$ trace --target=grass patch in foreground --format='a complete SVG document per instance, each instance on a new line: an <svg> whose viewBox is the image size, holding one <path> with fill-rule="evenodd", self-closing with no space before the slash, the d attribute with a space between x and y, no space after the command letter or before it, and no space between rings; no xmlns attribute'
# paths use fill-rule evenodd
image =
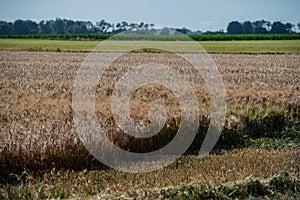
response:
<svg viewBox="0 0 300 200"><path fill-rule="evenodd" d="M261 180L257 178L247 179L239 183L229 184L230 185L222 184L211 184L209 183L200 185L184 186L180 188L172 189L164 189L159 192L156 196L168 199L237 199L253 198L274 199L283 199L287 198L292 199L296 199L299 194L300 190L300 181L298 177L293 177L287 172L279 172L272 177L268 179L263 179Z"/></svg>
<svg viewBox="0 0 300 200"><path fill-rule="evenodd" d="M215 199L220 199L211 195L215 195L220 194L231 198L236 197L244 198L248 196L254 196L267 195L273 199L271 190L277 193L284 194L289 196L299 194L299 160L299 150L268 150L248 148L250 149L235 150L222 155L210 155L203 158L199 158L195 156L184 156L174 163L163 169L149 173L140 174L136 174L121 172L114 170L93 170L95 171L83 170L78 172L71 170L58 170L55 168L39 177L34 177L30 173L25 171L20 175L11 174L11 178L16 180L16 184L4 184L0 185L0 199L12 199L25 198L29 199L72 198L87 198L99 194L102 199L121 199L124 197L142 199L158 199L155 195L168 199L181 199L179 197L186 199L194 199L198 195L208 197ZM284 173L277 174L277 172L284 171Z"/></svg>
<svg viewBox="0 0 300 200"><path fill-rule="evenodd" d="M208 52L211 53L280 53L300 53L300 40L264 40L260 41L203 41L198 43ZM88 52L93 50L101 41L72 41L54 40L32 39L0 39L0 50L16 50L29 51L63 51ZM183 41L156 41L152 42L146 41L142 42L149 43L154 43L157 48L165 46L170 45L176 49L184 50L186 52L194 52L193 48L188 47L189 42ZM129 41L115 41L113 45L107 50L112 51L119 51L120 47L128 46ZM133 41L132 45L133 44L141 42L142 41ZM152 53L158 53L156 50Z"/></svg>

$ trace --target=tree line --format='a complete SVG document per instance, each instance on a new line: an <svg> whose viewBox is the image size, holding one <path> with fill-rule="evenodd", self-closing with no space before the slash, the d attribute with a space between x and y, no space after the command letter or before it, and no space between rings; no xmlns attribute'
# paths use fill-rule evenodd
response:
<svg viewBox="0 0 300 200"><path fill-rule="evenodd" d="M129 23L125 21L120 22L116 23L111 23L104 20L97 21L95 24L89 21L75 21L67 19L56 18L55 20L43 20L39 22L28 20L23 20L19 19L14 21L15 22L0 21L0 35L27 34L109 34L107 33L114 34L129 30L150 30L154 28L154 24L150 24L142 22L138 23ZM268 21L262 20L252 22L248 21L243 22L235 21L230 22L227 27L227 34L288 34L295 33L295 25L291 23L284 23L277 21L272 23ZM194 34L191 30L184 28L173 29L184 34ZM210 34L221 34L225 33L223 30L222 31L212 32L204 32ZM297 24L299 31L300 29L300 23ZM166 30L168 28L164 28L162 31ZM199 30L196 34L201 33Z"/></svg>
<svg viewBox="0 0 300 200"><path fill-rule="evenodd" d="M227 29L227 33L230 34L289 34L296 33L295 29L295 25L291 23L283 23L279 21L276 21L272 23L270 21L260 20L252 22L248 21L242 22L237 21L233 21L228 24ZM299 31L300 29L300 23L297 24Z"/></svg>
<svg viewBox="0 0 300 200"><path fill-rule="evenodd" d="M142 22L138 23L129 23L125 21L120 22L115 24L114 23L110 23L102 19L94 24L89 21L76 21L65 19L56 18L55 20L43 20L37 23L37 22L29 20L23 20L19 19L14 21L15 22L0 21L0 35L21 34L89 34L98 34L113 33L111 34L118 33L124 31L130 30L145 29L153 29L154 24L150 24Z"/></svg>

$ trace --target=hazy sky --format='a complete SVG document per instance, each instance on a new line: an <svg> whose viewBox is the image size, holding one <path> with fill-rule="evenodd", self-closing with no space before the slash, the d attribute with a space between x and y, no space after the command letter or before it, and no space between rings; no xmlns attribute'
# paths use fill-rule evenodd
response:
<svg viewBox="0 0 300 200"><path fill-rule="evenodd" d="M213 30L226 29L227 23L233 20L243 21L248 20L252 21L262 19L273 21L291 22L295 24L300 22L300 0L183 0L148 0L121 0L117 1L111 0L53 0L49 1L39 0L0 0L0 20L12 21L16 19L28 19L38 21L43 20L54 19L57 17L76 20L92 21L93 22L103 19L113 23L122 21L133 22L140 22L153 23L158 27L168 26L169 27L186 27L195 30Z"/></svg>

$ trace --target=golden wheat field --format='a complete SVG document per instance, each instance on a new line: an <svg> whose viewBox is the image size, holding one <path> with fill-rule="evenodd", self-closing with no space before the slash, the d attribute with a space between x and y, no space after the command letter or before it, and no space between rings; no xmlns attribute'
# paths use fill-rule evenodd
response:
<svg viewBox="0 0 300 200"><path fill-rule="evenodd" d="M151 139L135 139L126 135L116 126L110 106L110 99L116 82L125 73L136 66L146 62L161 63L170 66L185 75L194 89L200 108L200 130L194 142L184 156L170 166L162 170L145 174L129 174L112 170L100 163L91 156L80 140L74 127L72 103L72 94L77 71L86 57L87 53L0 51L0 173L1 198L52 198L83 198L99 196L109 198L170 199L196 193L202 197L226 199L228 197L245 198L244 193L232 193L234 186L226 186L233 183L240 184L237 188L243 188L242 184L235 181L250 181L254 189L251 194L260 195L259 187L267 197L286 198L286 195L296 199L299 193L300 152L299 148L300 120L300 54L214 54L210 55L215 62L223 79L227 96L227 110L224 130L219 141L211 155L201 160L194 155L198 150L210 120L211 97L203 79L195 74L190 64L179 57L166 53L129 53L121 57L109 66L97 86L95 109L100 125L105 128L110 139L118 146L133 152L149 152L162 147L173 138L179 125L181 115L178 101L170 89L157 85L145 86L136 90L130 102L130 114L135 122L147 123L148 119L147 113L152 104L163 104L169 116L166 124L158 136ZM285 173L290 185L285 188L290 193L278 192L277 196L269 189L274 187L274 173ZM251 179L255 176L264 179L270 178L267 186ZM216 184L226 184L218 187L209 185L198 190L195 185L203 183ZM101 56L107 57L112 53L97 53ZM221 194L226 196L213 196L214 191ZM202 189L212 193L202 195Z"/></svg>

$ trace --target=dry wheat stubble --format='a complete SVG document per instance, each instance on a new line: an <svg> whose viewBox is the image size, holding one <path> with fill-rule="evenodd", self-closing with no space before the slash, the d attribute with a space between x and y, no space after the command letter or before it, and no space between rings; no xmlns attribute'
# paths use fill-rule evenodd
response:
<svg viewBox="0 0 300 200"><path fill-rule="evenodd" d="M73 127L71 103L73 84L76 71L87 54L81 53L28 52L17 52L1 51L0 56L0 126L1 150L6 148L13 152L24 150L46 152L47 148L57 148L64 152L69 143L78 145L79 141ZM237 55L215 54L211 56L217 64L224 81L228 97L229 110L243 111L250 106L256 106L263 112L270 104L276 109L290 105L294 106L299 109L300 93L300 55L296 54L280 55ZM125 72L134 65L142 63L145 58L151 60L160 60L167 65L175 68L181 73L189 72L189 66L182 61L171 58L169 54L133 54L135 59L123 58L114 63L105 73L97 88L96 109L100 124L114 132L119 133L114 123L110 109L109 100L116 80ZM178 102L170 91L160 86L142 88L136 91L132 100L130 113L135 121L148 122L145 114L150 103L163 103L166 107L168 112L176 121L180 116L180 110L178 110ZM199 101L201 116L207 116L209 108L208 102L210 98L208 91L200 77L195 77L191 75L189 79L192 83ZM121 145L127 142L128 138L120 138L117 133L114 139Z"/></svg>

